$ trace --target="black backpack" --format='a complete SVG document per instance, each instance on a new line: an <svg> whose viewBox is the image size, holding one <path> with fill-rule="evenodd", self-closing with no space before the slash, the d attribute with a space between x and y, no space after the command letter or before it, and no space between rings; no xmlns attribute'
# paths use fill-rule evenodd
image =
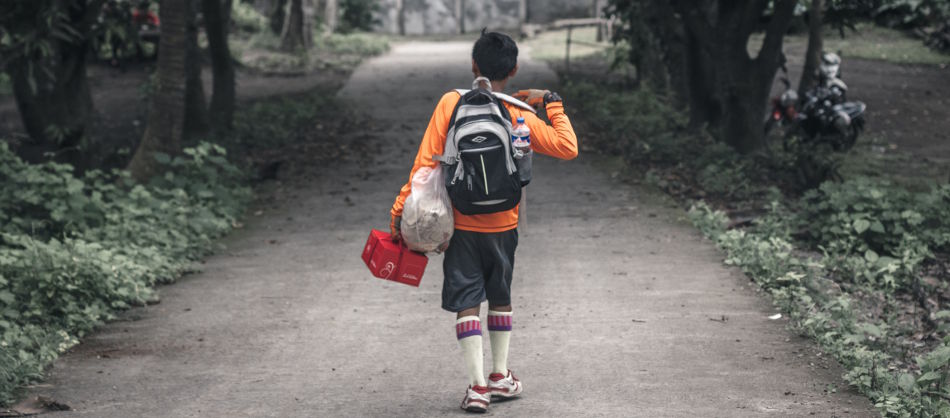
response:
<svg viewBox="0 0 950 418"><path fill-rule="evenodd" d="M499 96L484 88L476 88L470 91L458 90L461 97L453 112L446 138L445 150L442 156L435 156L441 162L448 192L454 206L461 214L474 215L500 212L512 209L520 203L522 183L511 147L512 118L509 112L501 102ZM526 103L523 107L531 109Z"/></svg>

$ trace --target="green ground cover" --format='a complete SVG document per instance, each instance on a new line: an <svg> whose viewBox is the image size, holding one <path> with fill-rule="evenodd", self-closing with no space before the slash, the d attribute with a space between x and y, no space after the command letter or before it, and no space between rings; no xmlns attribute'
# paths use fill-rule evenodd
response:
<svg viewBox="0 0 950 418"><path fill-rule="evenodd" d="M518 43L529 48L532 58L555 62L563 62L565 58L567 41L567 30L554 30L542 32L537 36ZM592 27L573 28L571 35L572 43L570 51L571 59L582 59L604 51L612 47L609 42L597 42L596 35L596 29Z"/></svg>
<svg viewBox="0 0 950 418"><path fill-rule="evenodd" d="M186 150L179 156L157 155L169 172L145 184L134 183L124 171L105 172L94 170L77 177L69 165L53 163L31 164L23 162L9 150L5 143L0 143L0 240L0 367L0 404L12 402L20 385L41 379L44 368L96 326L113 318L117 311L148 303L155 298L154 285L172 281L190 269L191 263L215 249L214 240L231 230L251 195L242 172L227 161L225 149L207 142Z"/></svg>
<svg viewBox="0 0 950 418"><path fill-rule="evenodd" d="M844 59L851 57L892 62L903 64L950 65L950 54L941 53L926 46L922 39L913 36L907 32L866 23L857 23L854 30L846 29L843 36L839 31L828 28L824 34L824 49L830 51L840 51ZM804 51L807 47L808 33L787 35L785 42L785 50ZM761 44L762 35L755 35L750 40L750 51L756 51Z"/></svg>
<svg viewBox="0 0 950 418"><path fill-rule="evenodd" d="M650 183L691 206L690 219L726 253L725 263L739 267L768 293L787 316L792 329L811 338L845 367L844 380L871 399L884 415L897 417L950 416L950 311L945 303L950 297L948 270L950 247L950 186L946 185L940 168L917 160L914 170L881 169L915 158L897 152L879 153L874 142L842 157L823 150L774 147L769 151L743 157L704 134L688 134L684 119L663 97L645 89L631 89L616 77L602 77L597 81L565 82L562 92L578 130L586 133L581 148L623 158L634 181ZM810 191L801 180L800 166L820 158L831 158L845 180L824 182ZM590 57L601 62L591 67L607 68L604 55Z"/></svg>
<svg viewBox="0 0 950 418"><path fill-rule="evenodd" d="M22 386L40 381L46 367L96 327L112 319L123 310L157 301L156 285L168 283L194 270L195 262L221 247L215 241L236 227L252 194L250 186L258 156L306 141L308 159L320 159L340 151L317 126L338 124L346 120L343 109L327 86L289 98L271 98L238 106L233 133L214 142L199 142L176 156L156 155L167 172L146 183L135 183L125 171L92 170L77 176L69 165L55 163L29 164L20 159L0 140L0 363L0 406L16 401ZM315 47L306 53L290 54L263 50L288 57L291 62L307 62L306 72L333 68L335 74L353 69L361 59L384 52L388 47L387 37L355 33L315 38ZM260 19L235 8L237 26L257 27L255 33L263 33ZM233 34L232 45L248 45L255 37L246 31ZM0 95L6 85L0 72ZM280 65L278 69L298 68Z"/></svg>

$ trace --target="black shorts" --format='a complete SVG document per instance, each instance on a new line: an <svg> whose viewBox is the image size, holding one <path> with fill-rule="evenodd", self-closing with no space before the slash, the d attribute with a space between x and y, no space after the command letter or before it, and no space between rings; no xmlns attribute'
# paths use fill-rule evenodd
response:
<svg viewBox="0 0 950 418"><path fill-rule="evenodd" d="M487 299L490 305L502 306L511 304L510 289L514 263L514 256L518 241L517 228L508 231L497 233L483 233L460 230L455 230L444 256L443 270L444 274L442 297L442 308L448 311L457 312L478 306Z"/></svg>

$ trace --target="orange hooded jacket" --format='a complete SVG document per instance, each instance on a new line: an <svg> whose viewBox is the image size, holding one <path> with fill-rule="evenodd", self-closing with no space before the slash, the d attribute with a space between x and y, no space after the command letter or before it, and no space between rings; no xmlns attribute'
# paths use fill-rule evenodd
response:
<svg viewBox="0 0 950 418"><path fill-rule="evenodd" d="M578 153L577 139L568 117L565 113L561 102L551 102L546 107L547 116L553 126L548 125L533 113L503 101L513 120L523 117L531 132L531 150L554 157L567 160L575 158ZM422 167L437 168L438 161L433 160L432 156L443 154L448 130L452 113L461 96L458 92L452 91L444 94L434 111L421 143L407 183L401 189L391 210L392 220L401 215L405 201L410 193L412 176ZM519 206L507 211L478 215L464 215L454 210L455 229L486 233L497 233L517 228Z"/></svg>

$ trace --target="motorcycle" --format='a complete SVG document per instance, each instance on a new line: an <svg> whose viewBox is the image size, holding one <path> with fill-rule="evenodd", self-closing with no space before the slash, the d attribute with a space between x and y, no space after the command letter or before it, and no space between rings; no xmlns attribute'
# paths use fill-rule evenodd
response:
<svg viewBox="0 0 950 418"><path fill-rule="evenodd" d="M828 143L834 151L846 151L852 148L856 142L865 125L864 114L867 106L861 101L845 101L844 97L847 87L841 79L832 79L825 85L821 85L807 92L798 119L798 123L806 138L812 141Z"/></svg>
<svg viewBox="0 0 950 418"><path fill-rule="evenodd" d="M805 97L800 99L796 91L792 88L787 76L787 68L782 64L783 75L780 79L787 89L779 96L771 99L771 111L764 127L766 137L777 125L785 128L783 145L788 149L790 139L798 135L804 143L827 143L834 151L841 152L852 149L865 125L864 114L867 106L861 101L845 101L847 86L840 78L836 63L829 72L823 68L818 85L805 93Z"/></svg>
<svg viewBox="0 0 950 418"><path fill-rule="evenodd" d="M798 116L797 106L799 99L797 91L791 88L791 84L786 75L779 79L785 86L785 90L779 97L774 97L770 100L771 110L769 117L766 121L764 130L766 138L772 130L778 125L786 128L797 120ZM781 68L785 70L784 63Z"/></svg>

